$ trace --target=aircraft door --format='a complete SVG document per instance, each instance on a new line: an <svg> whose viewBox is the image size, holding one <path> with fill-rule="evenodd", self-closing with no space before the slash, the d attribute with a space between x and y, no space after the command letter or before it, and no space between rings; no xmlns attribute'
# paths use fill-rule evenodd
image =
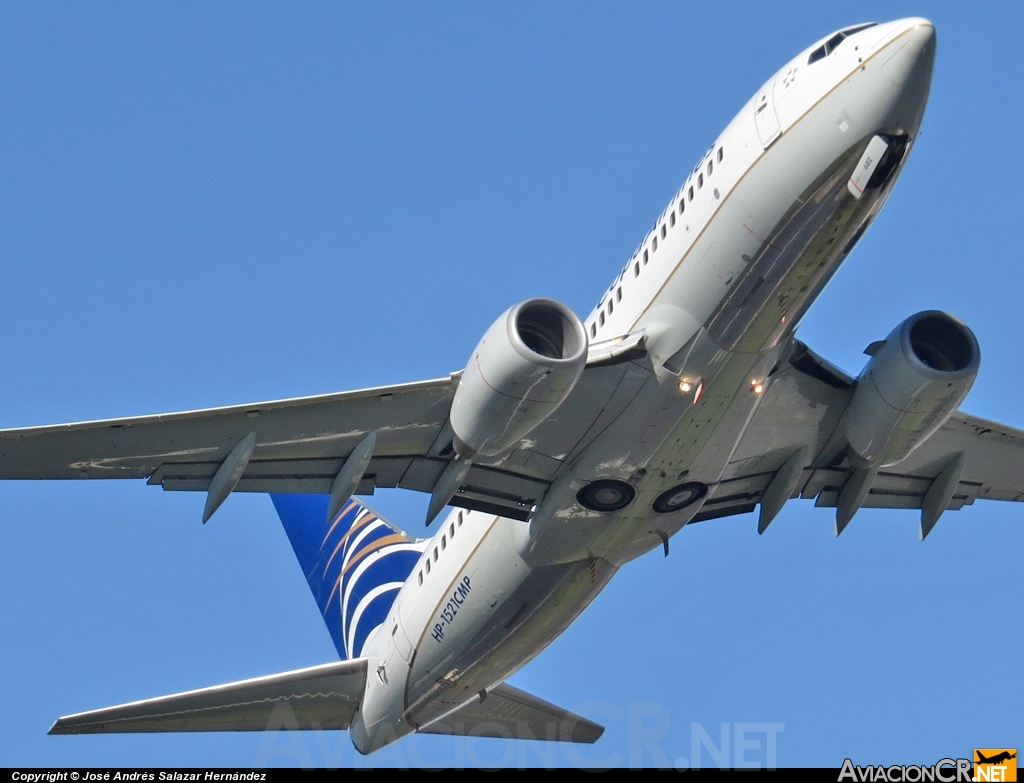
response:
<svg viewBox="0 0 1024 783"><path fill-rule="evenodd" d="M776 110L774 95L775 76L760 89L755 100L755 123L758 136L762 144L763 148L767 149L781 133L781 126Z"/></svg>
<svg viewBox="0 0 1024 783"><path fill-rule="evenodd" d="M407 663L411 663L412 653L412 645L406 633L405 629L407 618L403 617L402 599L400 595L390 615L388 631L391 635L396 648L403 660Z"/></svg>

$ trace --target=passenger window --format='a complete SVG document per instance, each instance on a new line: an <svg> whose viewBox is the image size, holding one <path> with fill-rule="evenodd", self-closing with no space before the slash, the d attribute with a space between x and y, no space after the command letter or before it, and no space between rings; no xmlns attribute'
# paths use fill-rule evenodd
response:
<svg viewBox="0 0 1024 783"><path fill-rule="evenodd" d="M693 186L690 186L688 192L688 200L691 202L694 196L694 191Z"/></svg>
<svg viewBox="0 0 1024 783"><path fill-rule="evenodd" d="M446 549L446 544L447 542L446 537L443 533L441 541L441 547L442 551Z"/></svg>
<svg viewBox="0 0 1024 783"><path fill-rule="evenodd" d="M613 312L614 308L614 304L613 299L609 298L607 310L610 316Z"/></svg>
<svg viewBox="0 0 1024 783"><path fill-rule="evenodd" d="M619 287L616 292L616 301L621 301L622 296L622 292L621 287Z"/></svg>
<svg viewBox="0 0 1024 783"><path fill-rule="evenodd" d="M605 321L605 316L603 310L599 315L599 320L600 326L604 327Z"/></svg>
<svg viewBox="0 0 1024 783"><path fill-rule="evenodd" d="M436 562L438 558L438 550L436 546L433 550L433 558L434 562Z"/></svg>
<svg viewBox="0 0 1024 783"><path fill-rule="evenodd" d="M679 205L679 210L681 216L684 213L685 209L685 200L681 199Z"/></svg>
<svg viewBox="0 0 1024 783"><path fill-rule="evenodd" d="M709 161L707 165L707 173L708 177L710 177L713 171L713 161Z"/></svg>
<svg viewBox="0 0 1024 783"><path fill-rule="evenodd" d="M418 574L418 584L421 585L423 584L423 572L421 569Z"/></svg>
<svg viewBox="0 0 1024 783"><path fill-rule="evenodd" d="M458 515L458 525L461 526L463 522L463 515L461 511L460 511Z"/></svg>
<svg viewBox="0 0 1024 783"><path fill-rule="evenodd" d="M697 185L698 189L702 188L703 182L704 182L704 178L703 174L699 174L698 176Z"/></svg>
<svg viewBox="0 0 1024 783"><path fill-rule="evenodd" d="M648 252L645 248L643 255L643 263L646 265L648 261Z"/></svg>
<svg viewBox="0 0 1024 783"><path fill-rule="evenodd" d="M721 163L723 159L723 148L719 147L717 154L717 160L720 164Z"/></svg>
<svg viewBox="0 0 1024 783"><path fill-rule="evenodd" d="M670 226L674 226L676 221L676 217L674 209L670 214Z"/></svg>
<svg viewBox="0 0 1024 783"><path fill-rule="evenodd" d="M640 271L640 266L639 262L637 262L634 267L634 276L638 278Z"/></svg>
<svg viewBox="0 0 1024 783"><path fill-rule="evenodd" d="M666 236L667 229L665 225L663 224L661 228L661 237L663 240Z"/></svg>
<svg viewBox="0 0 1024 783"><path fill-rule="evenodd" d="M656 252L657 251L658 243L658 238L656 235L653 239L652 244L652 252Z"/></svg>
<svg viewBox="0 0 1024 783"><path fill-rule="evenodd" d="M596 323L593 323L591 327L591 337L596 339L596 335L597 327Z"/></svg>
<svg viewBox="0 0 1024 783"><path fill-rule="evenodd" d="M455 531L455 526L453 522L451 525L450 523L449 534L449 538L453 539Z"/></svg>
<svg viewBox="0 0 1024 783"><path fill-rule="evenodd" d="M429 574L431 570L431 565L430 560L428 555L425 566L426 570L426 572L429 576Z"/></svg>

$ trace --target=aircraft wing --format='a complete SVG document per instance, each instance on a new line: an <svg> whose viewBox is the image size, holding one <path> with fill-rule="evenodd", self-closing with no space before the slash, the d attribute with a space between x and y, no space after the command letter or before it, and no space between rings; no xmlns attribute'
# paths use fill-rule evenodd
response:
<svg viewBox="0 0 1024 783"><path fill-rule="evenodd" d="M204 489L229 452L252 431L257 434L256 448L248 468L237 488L242 491L273 492L327 492L344 458L363 435L376 429L380 441L374 466L379 486L398 486L412 456L427 454L446 420L455 386L450 378L350 392L183 412L0 431L0 479L144 478L167 489Z"/></svg>
<svg viewBox="0 0 1024 783"><path fill-rule="evenodd" d="M0 430L0 479L55 479L136 478L169 490L208 491L215 476L233 450L254 433L255 446L234 491L269 493L330 493L333 481L357 445L370 432L377 433L373 455L354 494L371 495L376 487L398 487L430 493L453 455L451 429L447 418L460 375L454 374L448 378L332 394L182 412L48 426ZM637 375L650 375L611 354L597 356L567 400L543 426L541 442L516 451L497 463L474 464L451 504L525 520L566 460L632 399Z"/></svg>
<svg viewBox="0 0 1024 783"><path fill-rule="evenodd" d="M792 496L815 500L815 506L836 507L839 492L854 471L842 453L845 443L836 428L853 390L854 380L800 344L769 386L721 481L712 488L696 521L752 511L778 471L797 450L805 446L814 459L803 470ZM921 509L927 492L943 470L960 454L964 455L963 471L946 508L953 511L982 499L1024 501L1024 432L956 411L943 427L898 464L881 470L872 485L863 507Z"/></svg>
<svg viewBox="0 0 1024 783"><path fill-rule="evenodd" d="M332 394L175 413L0 431L0 479L138 478L168 490L205 491L233 449L253 434L256 443L235 491L327 494L346 460L368 432L376 432L376 448L354 494L368 495L380 486L431 492L453 455L449 412L459 375L448 378ZM797 480L795 495L832 508L853 469L845 460L837 426L852 394L854 380L799 343L775 375L719 482L712 487L694 522L752 511L780 468L803 446L813 458ZM515 450L495 462L473 465L451 504L525 520L560 471L627 408L646 384L655 382L648 360L638 361L640 350L594 357L566 401ZM902 462L877 474L863 507L920 509L931 484L959 453L964 455L964 470L946 508L954 510L980 499L1024 501L1024 432L956 412L943 427Z"/></svg>
<svg viewBox="0 0 1024 783"><path fill-rule="evenodd" d="M49 734L222 731L261 731L271 729L347 729L364 692L367 662L364 658L338 662L95 710L59 718L50 729Z"/></svg>

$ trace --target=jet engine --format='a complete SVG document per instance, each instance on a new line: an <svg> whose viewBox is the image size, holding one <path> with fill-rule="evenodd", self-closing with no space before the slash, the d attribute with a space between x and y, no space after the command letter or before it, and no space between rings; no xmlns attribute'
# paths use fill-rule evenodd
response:
<svg viewBox="0 0 1024 783"><path fill-rule="evenodd" d="M506 451L548 417L567 397L583 372L588 352L587 334L579 318L564 305L551 299L535 298L515 305L499 317L487 331L475 349L457 387L450 414L450 421L455 435L454 446L460 457L494 456Z"/></svg>
<svg viewBox="0 0 1024 783"><path fill-rule="evenodd" d="M891 465L904 459L919 445L940 428L965 398L973 383L980 365L980 350L973 332L962 322L941 311L925 311L912 316L897 326L885 340L871 345L866 352L872 356L859 377L856 388L843 418L843 424L853 460L860 461L862 467Z"/></svg>

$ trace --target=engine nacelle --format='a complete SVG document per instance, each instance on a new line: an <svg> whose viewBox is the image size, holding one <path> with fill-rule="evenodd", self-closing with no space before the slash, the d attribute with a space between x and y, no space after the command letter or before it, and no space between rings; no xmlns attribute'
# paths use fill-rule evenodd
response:
<svg viewBox="0 0 1024 783"><path fill-rule="evenodd" d="M877 349L859 377L857 386L842 421L855 463L859 458L862 467L890 465L901 461L938 429L959 406L972 386L980 365L980 350L973 332L960 321L941 311L925 311L910 317L900 324Z"/></svg>
<svg viewBox="0 0 1024 783"><path fill-rule="evenodd" d="M525 301L509 309L492 324L475 349L458 385L451 409L450 420L455 436L454 446L461 457L496 456L510 448L552 413L566 398L582 374L587 359L588 338L580 319L565 306L553 300L538 298Z"/></svg>

